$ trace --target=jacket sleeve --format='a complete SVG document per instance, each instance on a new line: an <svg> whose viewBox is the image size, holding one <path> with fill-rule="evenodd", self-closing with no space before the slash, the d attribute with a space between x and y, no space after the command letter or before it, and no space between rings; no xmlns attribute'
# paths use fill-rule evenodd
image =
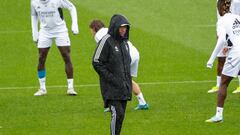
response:
<svg viewBox="0 0 240 135"><path fill-rule="evenodd" d="M92 64L95 70L99 75L101 77L107 81L111 83L116 86L119 86L119 84L121 80L114 76L108 69L106 64L108 61L108 57L110 53L110 51L111 51L109 47L108 42L106 42L107 38L106 37L108 36L105 36L100 42L98 46L95 51L92 62Z"/></svg>

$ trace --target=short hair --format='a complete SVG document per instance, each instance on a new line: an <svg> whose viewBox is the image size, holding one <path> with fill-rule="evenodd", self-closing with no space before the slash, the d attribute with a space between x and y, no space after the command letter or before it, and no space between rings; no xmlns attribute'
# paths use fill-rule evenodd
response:
<svg viewBox="0 0 240 135"><path fill-rule="evenodd" d="M224 12L226 13L230 11L231 1L232 0L218 0L217 5L219 11L221 7L224 6Z"/></svg>
<svg viewBox="0 0 240 135"><path fill-rule="evenodd" d="M98 32L98 30L106 26L104 24L101 20L94 20L90 23L89 28L90 28L94 30L96 32Z"/></svg>

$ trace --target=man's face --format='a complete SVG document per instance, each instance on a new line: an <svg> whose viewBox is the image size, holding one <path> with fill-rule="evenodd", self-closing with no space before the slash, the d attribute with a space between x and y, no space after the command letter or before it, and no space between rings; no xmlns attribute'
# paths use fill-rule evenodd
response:
<svg viewBox="0 0 240 135"><path fill-rule="evenodd" d="M121 37L125 37L123 36L125 35L127 30L127 26L120 26L119 29L119 33Z"/></svg>

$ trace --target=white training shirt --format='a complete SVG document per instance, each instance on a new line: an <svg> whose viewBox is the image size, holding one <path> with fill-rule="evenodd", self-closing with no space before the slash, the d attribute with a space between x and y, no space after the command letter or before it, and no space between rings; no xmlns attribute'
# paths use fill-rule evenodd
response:
<svg viewBox="0 0 240 135"><path fill-rule="evenodd" d="M221 49L224 45L226 43L226 39L228 36L229 41L233 44L229 52L228 57L240 57L240 16L230 13L228 13L226 14L218 20L217 25L218 40L215 48L208 62L208 64L213 64L214 61L217 55L221 50Z"/></svg>
<svg viewBox="0 0 240 135"><path fill-rule="evenodd" d="M33 39L36 38L38 38L38 20L40 20L40 28L50 33L66 32L67 30L66 24L64 20L62 12L62 8L65 8L69 10L72 18L72 31L74 31L77 33L78 33L77 14L75 6L68 0L45 0L47 2L43 2L44 0L31 0L31 5L32 25Z"/></svg>

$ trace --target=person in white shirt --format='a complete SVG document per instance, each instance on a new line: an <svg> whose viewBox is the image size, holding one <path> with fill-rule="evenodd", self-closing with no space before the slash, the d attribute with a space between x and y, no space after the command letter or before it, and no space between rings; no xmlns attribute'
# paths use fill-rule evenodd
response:
<svg viewBox="0 0 240 135"><path fill-rule="evenodd" d="M210 58L207 63L207 68L212 68L213 64L214 61L217 55L221 50L225 43L227 43L229 50L228 54L226 58L226 61L223 67L220 86L218 94L217 106L216 111L216 115L205 121L208 122L214 123L218 122L222 122L223 120L223 112L224 102L227 95L227 88L232 79L237 76L240 70L240 16L230 13L230 10L231 0L218 0L217 7L218 7L219 15L223 17L218 20L217 25L218 38L216 46Z"/></svg>
<svg viewBox="0 0 240 135"><path fill-rule="evenodd" d="M230 10L232 14L240 15L240 7L239 9L240 5L240 0L231 0L231 5ZM239 71L238 78L238 86L232 93L236 94L239 93L240 93L240 73Z"/></svg>
<svg viewBox="0 0 240 135"><path fill-rule="evenodd" d="M228 50L227 47L224 46L217 56L218 57L217 72L216 82L216 86L213 86L209 91L208 89L208 93L214 93L218 91L219 89L220 84L221 80L221 74L226 57L228 53L227 50ZM240 0L231 0L231 5L230 10L232 14L235 14L240 15ZM232 93L240 93L240 75L238 75L239 85ZM219 20L221 17L218 12L218 9L217 11L217 19ZM218 35L217 36L218 38Z"/></svg>
<svg viewBox="0 0 240 135"><path fill-rule="evenodd" d="M72 30L73 34L79 34L77 19L77 12L75 6L68 0L31 0L31 15L32 31L32 35L33 41L37 43L38 50L39 52L38 75L40 85L40 89L33 96L44 96L47 92L45 83L46 81L46 73L45 64L48 53L54 39L59 50L62 56L65 63L65 71L67 75L68 88L67 93L69 95L77 95L77 92L74 91L73 82L73 69L71 60L70 55L70 41L67 28L63 16L62 8L65 8L69 10L71 15L72 21ZM40 29L38 32L38 21L40 21Z"/></svg>
<svg viewBox="0 0 240 135"><path fill-rule="evenodd" d="M90 23L89 27L91 31L92 35L93 35L96 42L97 44L108 32L108 28L105 28L105 27L104 23L100 20L96 20L98 19L94 20ZM136 49L130 41L126 42L128 43L130 52L131 60L131 76L133 77L137 77L138 68L139 58L140 58L138 50ZM132 90L134 94L135 94L137 98L139 103L135 110L145 110L149 109L149 105L146 102L138 84L133 80L132 81ZM108 107L106 110L105 108L105 112L108 111Z"/></svg>

